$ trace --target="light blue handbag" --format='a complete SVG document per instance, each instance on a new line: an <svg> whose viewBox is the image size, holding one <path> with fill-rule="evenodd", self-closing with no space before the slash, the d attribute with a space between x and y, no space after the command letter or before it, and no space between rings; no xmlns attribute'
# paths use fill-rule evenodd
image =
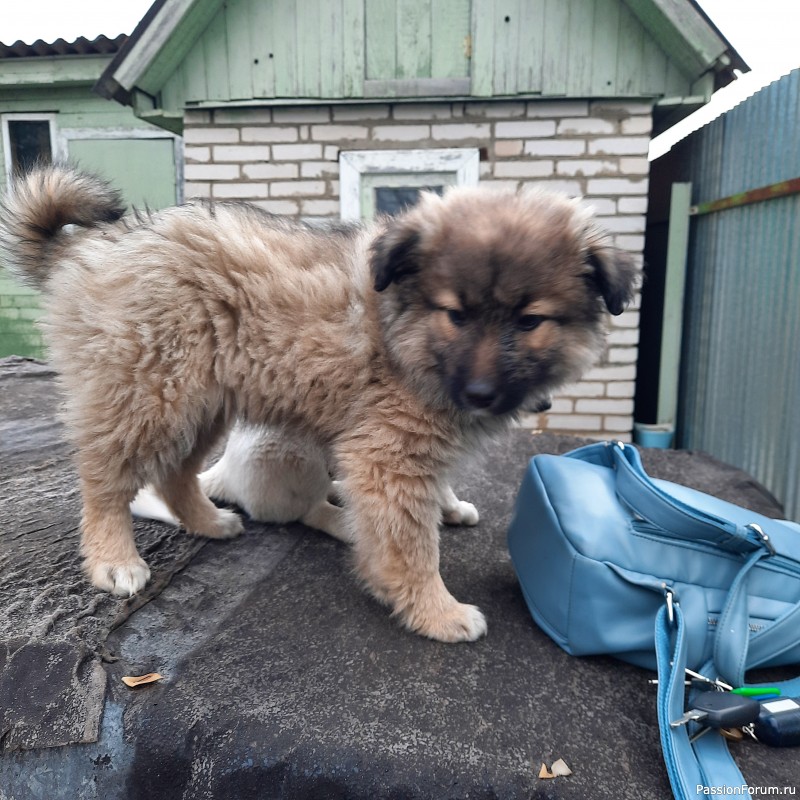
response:
<svg viewBox="0 0 800 800"><path fill-rule="evenodd" d="M670 726L684 713L685 667L737 687L745 686L745 669L800 663L800 524L774 520L677 484L650 478L644 470L636 447L619 443L595 443L561 456L541 455L532 458L521 486L508 535L509 550L528 606L536 622L557 644L573 655L608 654L659 672L658 711L664 757L675 797L697 797L696 787L743 786L744 782L723 738L716 731L690 742L690 725ZM785 695L800 695L800 678L777 684Z"/></svg>

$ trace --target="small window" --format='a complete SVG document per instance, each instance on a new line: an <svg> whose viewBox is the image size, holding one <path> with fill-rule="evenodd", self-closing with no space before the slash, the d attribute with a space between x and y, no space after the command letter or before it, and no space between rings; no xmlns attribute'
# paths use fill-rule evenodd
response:
<svg viewBox="0 0 800 800"><path fill-rule="evenodd" d="M340 159L341 215L343 219L369 219L378 214L396 214L416 203L421 191L432 191L441 195L448 185L477 185L479 172L479 150L471 149L442 149L395 151L355 151L343 152Z"/></svg>
<svg viewBox="0 0 800 800"><path fill-rule="evenodd" d="M12 114L3 116L3 138L7 175L28 171L34 165L38 163L48 164L52 162L54 149L53 120L51 115L21 115Z"/></svg>
<svg viewBox="0 0 800 800"><path fill-rule="evenodd" d="M378 186L374 187L375 197L375 209L376 213L393 216L414 205L418 202L420 191L427 191L442 195L444 190L443 185L412 187L404 186Z"/></svg>

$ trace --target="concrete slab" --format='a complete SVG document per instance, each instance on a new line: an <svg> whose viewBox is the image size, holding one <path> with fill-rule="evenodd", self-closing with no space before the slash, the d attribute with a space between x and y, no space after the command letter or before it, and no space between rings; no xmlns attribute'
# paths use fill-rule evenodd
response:
<svg viewBox="0 0 800 800"><path fill-rule="evenodd" d="M538 452L566 452L582 441L517 431L491 449L483 461L463 466L456 488L482 510L482 523L473 529L445 529L442 534L442 572L448 586L459 599L479 604L489 619L489 636L475 644L443 645L405 632L351 578L347 547L299 525L267 526L249 522L240 540L204 543L156 523L137 523L137 540L154 568L155 583L136 601L119 601L96 592L81 579L77 549L79 507L69 455L54 417L53 374L42 364L0 361L0 432L14 431L0 439L0 741L0 800L235 798L576 798L665 798L671 793L661 758L653 689L647 685L648 672L607 658L569 658L536 627L526 609L505 547L505 533L519 481L529 457ZM697 452L645 451L648 471L778 517L779 505L750 477ZM800 769L794 753L746 743L733 747L744 773L753 786L798 786ZM574 774L548 782L536 778L541 764L563 757ZM163 681L131 691L119 678L152 671L162 673Z"/></svg>

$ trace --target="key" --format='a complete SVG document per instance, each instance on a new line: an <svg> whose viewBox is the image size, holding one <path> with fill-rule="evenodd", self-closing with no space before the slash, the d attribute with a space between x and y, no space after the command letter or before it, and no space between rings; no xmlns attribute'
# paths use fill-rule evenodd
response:
<svg viewBox="0 0 800 800"><path fill-rule="evenodd" d="M693 702L693 707L684 713L679 719L670 722L670 726L674 728L684 725L691 721L695 721L708 728L740 728L753 722L758 718L761 707L758 701L748 697L732 694L727 692L707 691L699 694Z"/></svg>

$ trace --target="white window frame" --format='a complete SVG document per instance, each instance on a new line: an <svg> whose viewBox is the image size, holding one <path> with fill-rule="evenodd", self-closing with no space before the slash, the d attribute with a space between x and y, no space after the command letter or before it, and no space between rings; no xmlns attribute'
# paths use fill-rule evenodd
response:
<svg viewBox="0 0 800 800"><path fill-rule="evenodd" d="M429 174L434 181L436 173L450 178L449 183L471 186L477 185L479 177L479 148L448 148L444 149L345 151L340 154L340 211L342 220L361 220L363 176L382 174L395 176L405 174L421 177Z"/></svg>
<svg viewBox="0 0 800 800"><path fill-rule="evenodd" d="M55 113L25 112L10 112L0 114L0 123L2 127L2 139L4 159L4 166L6 181L9 182L13 174L9 121L48 121L51 147L51 156L53 160L60 160L64 157L63 147L59 140Z"/></svg>

